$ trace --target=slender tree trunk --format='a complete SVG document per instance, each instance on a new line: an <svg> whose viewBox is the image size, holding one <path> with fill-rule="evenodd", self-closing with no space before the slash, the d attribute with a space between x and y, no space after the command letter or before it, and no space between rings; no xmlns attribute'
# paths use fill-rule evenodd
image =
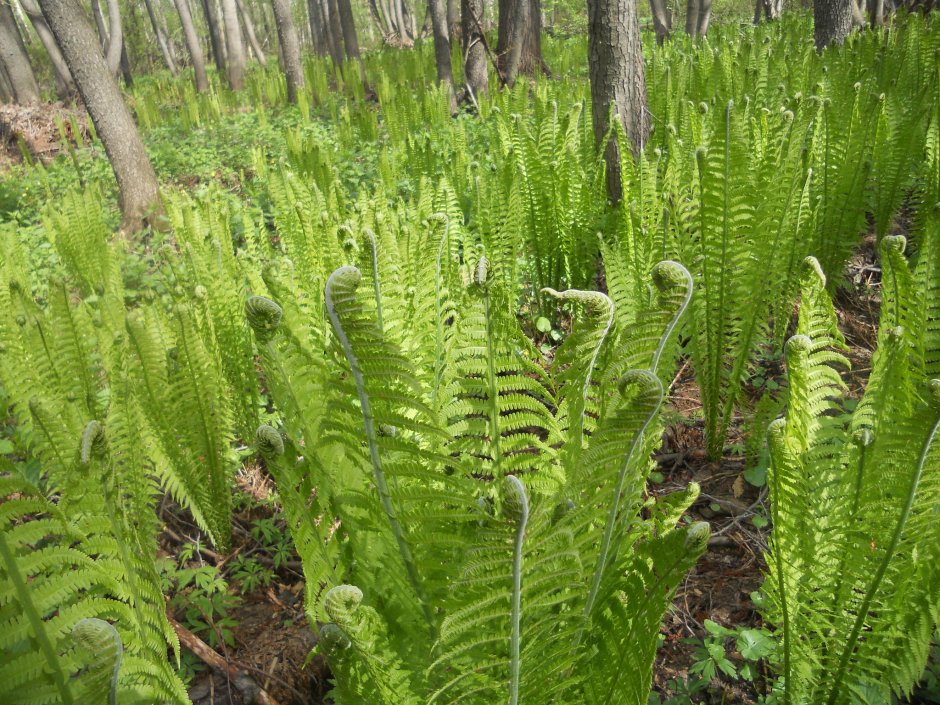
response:
<svg viewBox="0 0 940 705"><path fill-rule="evenodd" d="M299 38L292 18L290 0L272 0L276 27L283 58L282 67L286 77L288 97L289 102L296 103L298 99L298 94L304 85L304 75L301 62Z"/></svg>
<svg viewBox="0 0 940 705"><path fill-rule="evenodd" d="M376 0L369 0L369 8L375 24L378 28L384 42L387 43L392 33L389 25L385 17L380 11Z"/></svg>
<svg viewBox="0 0 940 705"><path fill-rule="evenodd" d="M120 71L121 53L123 45L123 31L118 0L107 0L108 14L108 22L109 28L106 49L106 62L113 76L117 76Z"/></svg>
<svg viewBox="0 0 940 705"><path fill-rule="evenodd" d="M685 27L685 33L695 38L698 25L699 5L702 0L687 0L686 8Z"/></svg>
<svg viewBox="0 0 940 705"><path fill-rule="evenodd" d="M40 101L39 88L11 6L5 2L0 2L0 62L3 63L15 103L25 105Z"/></svg>
<svg viewBox="0 0 940 705"><path fill-rule="evenodd" d="M530 14L530 2L526 0L515 0L511 9L515 14L512 18L511 22L516 31L508 48L507 57L503 68L505 84L510 88L514 86L521 64L525 36L531 21Z"/></svg>
<svg viewBox="0 0 940 705"><path fill-rule="evenodd" d="M358 39L350 0L336 0L345 50L346 58L352 61L360 61L360 53Z"/></svg>
<svg viewBox="0 0 940 705"><path fill-rule="evenodd" d="M814 0L814 38L817 51L820 52L829 45L834 44L841 45L852 29L852 0Z"/></svg>
<svg viewBox="0 0 940 705"><path fill-rule="evenodd" d="M43 16L40 9L34 0L20 0L21 5L34 28L50 59L52 65L56 83L58 96L62 100L67 100L75 94L76 89L67 65Z"/></svg>
<svg viewBox="0 0 940 705"><path fill-rule="evenodd" d="M710 17L712 2L712 0L699 0L696 32L697 36L702 37L706 35L710 21Z"/></svg>
<svg viewBox="0 0 940 705"><path fill-rule="evenodd" d="M12 90L11 82L7 73L5 65L1 59L0 62L0 103L9 103L14 102Z"/></svg>
<svg viewBox="0 0 940 705"><path fill-rule="evenodd" d="M209 86L202 47L195 29L187 0L173 0L179 16L184 37L194 70L196 91L201 93L207 91Z"/></svg>
<svg viewBox="0 0 940 705"><path fill-rule="evenodd" d="M482 26L484 11L483 0L461 0L462 18L462 31L465 81L471 100L476 104L478 97L485 95L488 91L488 82L487 59L485 47L485 37L482 32Z"/></svg>
<svg viewBox="0 0 940 705"><path fill-rule="evenodd" d="M588 47L594 133L598 146L602 145L608 133L612 114L620 121L636 155L642 150L649 133L648 111L643 58L636 4L636 0L588 0ZM614 135L604 146L608 197L616 204L622 197L619 145Z"/></svg>
<svg viewBox="0 0 940 705"><path fill-rule="evenodd" d="M126 87L130 89L133 85L133 78L130 67L130 63L126 47L126 42L122 42L122 48L120 66L120 71Z"/></svg>
<svg viewBox="0 0 940 705"><path fill-rule="evenodd" d="M226 68L225 53L223 38L217 15L214 13L214 4L213 0L202 0L202 5L208 28L212 56L217 69L220 73L224 73Z"/></svg>
<svg viewBox="0 0 940 705"><path fill-rule="evenodd" d="M661 46L670 35L672 30L672 16L670 10L666 7L665 0L650 0L650 5L657 42Z"/></svg>
<svg viewBox="0 0 940 705"><path fill-rule="evenodd" d="M256 35L253 22L244 4L243 0L235 0L237 7L245 28L245 32L250 46L261 66L266 67L267 63L265 55Z"/></svg>
<svg viewBox="0 0 940 705"><path fill-rule="evenodd" d="M344 50L342 30L337 0L327 0L326 4L328 11L327 24L330 41L330 52L335 67L341 66L344 60Z"/></svg>
<svg viewBox="0 0 940 705"><path fill-rule="evenodd" d="M227 54L227 69L228 81L231 89L237 91L243 89L246 63L245 50L241 32L235 0L222 0L222 8L225 31Z"/></svg>
<svg viewBox="0 0 940 705"><path fill-rule="evenodd" d="M451 61L451 48L447 13L446 0L428 0L428 13L431 19L434 40L436 71L438 81L445 86L448 92L451 115L456 112L456 100L453 83L453 75Z"/></svg>
<svg viewBox="0 0 940 705"><path fill-rule="evenodd" d="M167 40L161 28L153 6L152 0L143 0L145 4L158 47L171 74L177 76L178 72L175 62L169 50Z"/></svg>
<svg viewBox="0 0 940 705"><path fill-rule="evenodd" d="M139 230L148 215L157 213L161 210L157 180L136 127L115 80L109 71L92 28L86 20L79 0L40 0L40 6L72 73L82 99L104 146L117 180L120 206L123 214L122 227L127 234Z"/></svg>
<svg viewBox="0 0 940 705"><path fill-rule="evenodd" d="M321 56L325 56L329 54L329 40L327 36L326 24L322 9L321 0L308 0L308 16L311 32L311 37L314 49L317 54Z"/></svg>
<svg viewBox="0 0 940 705"><path fill-rule="evenodd" d="M460 31L460 0L447 0L447 13L448 35L452 42L459 41Z"/></svg>
<svg viewBox="0 0 940 705"><path fill-rule="evenodd" d="M868 0L868 6L869 22L872 27L884 24L885 16L885 11L884 0Z"/></svg>

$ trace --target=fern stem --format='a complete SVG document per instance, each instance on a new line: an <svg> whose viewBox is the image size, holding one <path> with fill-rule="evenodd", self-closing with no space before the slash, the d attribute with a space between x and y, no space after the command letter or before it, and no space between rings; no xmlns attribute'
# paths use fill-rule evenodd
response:
<svg viewBox="0 0 940 705"><path fill-rule="evenodd" d="M588 596L583 613L583 621L575 640L575 648L579 645L587 622L590 618L599 590L602 578L608 562L608 555L623 495L627 472L631 466L635 454L642 444L646 431L657 415L663 396L663 387L659 379L649 371L642 371L649 375L658 392L658 401L632 440L631 445L622 465L612 499L595 569L592 579L591 589Z"/></svg>
<svg viewBox="0 0 940 705"><path fill-rule="evenodd" d="M45 658L47 667L50 671L57 690L61 698L63 705L74 705L74 700L71 692L67 685L67 678L60 668L60 660L46 630L46 626L31 599L29 590L11 549L7 542L3 532L0 532L0 557L3 561L16 591L19 603L31 626L36 640Z"/></svg>
<svg viewBox="0 0 940 705"><path fill-rule="evenodd" d="M776 578L780 595L783 635L783 671L785 687L784 692L784 705L790 705L791 699L791 688L793 687L791 661L791 651L790 624L782 555L774 555ZM779 473L774 469L772 478L773 486L772 517L775 534L774 542L776 545L782 525L780 518L780 499L782 495ZM785 421L780 419L772 423L770 434L774 431L773 424L785 425ZM770 455L772 467L774 455L771 451Z"/></svg>
<svg viewBox="0 0 940 705"><path fill-rule="evenodd" d="M679 321L689 305L692 297L694 284L691 275L687 269L679 263L675 262L681 270L686 283L686 293L682 303L677 309L671 320L665 329L653 356L651 363L650 369L653 374L657 374L660 361L666 346ZM663 264L670 263L670 260L664 260Z"/></svg>
<svg viewBox="0 0 940 705"><path fill-rule="evenodd" d="M860 607L850 635L843 650L839 664L826 705L835 705L841 690L850 659L870 609L876 592L879 588L901 539L902 535L910 516L931 446L940 428L940 413L936 419L922 447L902 512L896 525L891 541L871 582ZM940 391L940 381L934 379L933 383Z"/></svg>
<svg viewBox="0 0 940 705"><path fill-rule="evenodd" d="M516 476L508 475L506 479L514 495L513 502L518 504L515 518L516 524L516 532L514 544L512 576L513 583L511 609L510 666L510 694L509 705L518 705L521 664L520 653L521 631L521 589L524 536L529 516L529 506L524 486Z"/></svg>
<svg viewBox="0 0 940 705"><path fill-rule="evenodd" d="M356 267L341 267L333 272L328 279L325 288L325 299L328 316L350 366L360 403L366 437L369 449L374 479L386 517L400 553L410 583L421 603L434 641L437 630L435 620L419 577L418 571L410 548L405 537L390 495L378 447L378 442L370 400L364 384L364 379L357 356L354 351L337 313L333 298L333 288L337 278L349 274L351 270L361 277Z"/></svg>
<svg viewBox="0 0 940 705"><path fill-rule="evenodd" d="M442 288L441 284L443 251L446 244L450 253L449 237L450 221L445 213L436 213L430 217L440 219L445 223L444 230L439 242L436 260L435 285L436 317L435 360L435 383L432 391L433 407L436 413L440 389L441 379L443 371L443 365L442 361L443 355L443 305L441 299Z"/></svg>

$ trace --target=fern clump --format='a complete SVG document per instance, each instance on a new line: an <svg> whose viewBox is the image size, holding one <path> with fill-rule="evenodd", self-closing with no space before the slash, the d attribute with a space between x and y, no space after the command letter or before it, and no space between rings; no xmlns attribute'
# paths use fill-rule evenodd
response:
<svg viewBox="0 0 940 705"><path fill-rule="evenodd" d="M771 423L769 433L771 468L769 481L774 525L765 586L767 616L780 630L783 641L781 671L786 703L822 703L887 702L891 695L907 696L923 671L936 622L940 580L935 496L940 483L940 380L925 377L921 341L925 331L910 327L916 295L903 251L904 238L885 238L881 246L884 286L879 341L867 389L852 413L847 413L839 371L847 365L833 307L825 291L825 279L815 259L809 262L801 287L802 301L796 335L786 343L789 399L785 417Z"/></svg>
<svg viewBox="0 0 940 705"><path fill-rule="evenodd" d="M617 328L613 301L602 294L576 291L546 292L585 314L549 366L510 314L502 273L483 256L466 267L444 246L432 275L405 291L386 284L390 265L381 255L380 237L371 236L364 247L347 252L363 269L347 264L325 277L323 304L330 327L325 330L291 313L294 302L251 299L246 309L284 425L257 429L257 446L276 479L307 577L308 615L321 623L321 649L334 669L336 702L551 702L556 700L646 702L658 624L680 579L706 547L707 525L680 526L680 516L697 495L697 488L656 502L644 495L651 453L659 443L663 385L660 376L674 359L671 338L689 298L688 276L676 262L656 267L655 301L634 303L637 319L647 322L636 330ZM599 383L618 359L620 351L652 369L622 370L612 391ZM302 392L316 387L321 398Z"/></svg>

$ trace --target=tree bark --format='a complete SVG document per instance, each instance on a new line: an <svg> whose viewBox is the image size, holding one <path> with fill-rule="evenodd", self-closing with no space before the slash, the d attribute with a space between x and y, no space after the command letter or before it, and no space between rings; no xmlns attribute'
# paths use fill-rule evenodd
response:
<svg viewBox="0 0 940 705"><path fill-rule="evenodd" d="M451 48L447 13L446 0L428 0L428 13L431 19L432 29L434 41L436 69L438 82L445 86L448 94L451 115L456 112L456 99L454 91L452 66L451 61Z"/></svg>
<svg viewBox="0 0 940 705"><path fill-rule="evenodd" d="M308 16L311 32L311 37L314 49L317 54L321 56L327 56L330 52L325 19L322 7L321 0L308 0Z"/></svg>
<svg viewBox="0 0 940 705"><path fill-rule="evenodd" d="M672 27L672 18L671 11L667 8L664 0L650 0L650 5L657 42L660 46L671 35Z"/></svg>
<svg viewBox="0 0 940 705"><path fill-rule="evenodd" d="M207 91L209 86L202 47L195 29L187 0L173 0L179 16L184 37L194 70L196 91L200 93Z"/></svg>
<svg viewBox="0 0 940 705"><path fill-rule="evenodd" d="M459 40L460 32L460 0L447 0L447 12L448 36L452 42Z"/></svg>
<svg viewBox="0 0 940 705"><path fill-rule="evenodd" d="M337 0L326 0L326 9L328 10L327 23L330 52L335 67L341 66L344 60L344 51L342 30Z"/></svg>
<svg viewBox="0 0 940 705"><path fill-rule="evenodd" d="M235 0L222 0L222 9L225 32L227 55L226 59L228 80L230 88L235 91L241 90L244 85L244 78L246 63L245 50L241 32Z"/></svg>
<svg viewBox="0 0 940 705"><path fill-rule="evenodd" d="M123 43L123 31L118 0L107 0L108 14L108 25L109 27L105 58L112 75L116 76L120 73L121 54Z"/></svg>
<svg viewBox="0 0 940 705"><path fill-rule="evenodd" d="M288 101L292 103L297 103L299 91L304 87L304 75L301 60L299 39L291 14L290 0L272 0L276 27L283 58L283 69L286 77Z"/></svg>
<svg viewBox="0 0 940 705"><path fill-rule="evenodd" d="M238 10L243 22L248 42L257 59L262 67L267 67L267 62L264 52L257 38L255 31L254 24L244 4L243 0L235 0Z"/></svg>
<svg viewBox="0 0 940 705"><path fill-rule="evenodd" d="M224 42L217 16L214 11L214 4L213 0L202 0L202 5L207 24L209 35L213 59L217 69L220 73L224 73L226 68Z"/></svg>
<svg viewBox="0 0 940 705"><path fill-rule="evenodd" d="M360 53L358 39L350 0L336 0L345 49L346 59L353 61L360 61Z"/></svg>
<svg viewBox="0 0 940 705"><path fill-rule="evenodd" d="M160 26L151 0L143 0L145 4L158 47L171 74L175 76L178 75L178 70L168 46L167 40Z"/></svg>
<svg viewBox="0 0 940 705"><path fill-rule="evenodd" d="M821 53L823 49L832 44L841 45L852 29L852 0L815 0L813 5L814 15L814 38L817 51Z"/></svg>
<svg viewBox="0 0 940 705"><path fill-rule="evenodd" d="M697 36L702 37L706 35L710 21L710 17L712 2L712 0L699 0L698 7L698 13L696 31Z"/></svg>
<svg viewBox="0 0 940 705"><path fill-rule="evenodd" d="M122 42L122 48L120 66L120 71L126 87L129 88L133 86L133 78L130 67L130 63L126 48L126 42Z"/></svg>
<svg viewBox="0 0 940 705"><path fill-rule="evenodd" d="M498 9L498 29L496 53L497 67L505 84L510 85L514 83L517 73L533 74L544 65L541 53L541 13L540 0L499 0Z"/></svg>
<svg viewBox="0 0 940 705"><path fill-rule="evenodd" d="M608 197L616 204L622 197L619 144L614 133L603 145L609 131L611 114L620 120L634 153L639 155L649 134L649 126L644 64L636 4L636 0L588 0L588 49L594 132L598 146L604 146Z"/></svg>
<svg viewBox="0 0 940 705"><path fill-rule="evenodd" d="M120 206L123 214L122 229L128 233L139 230L147 217L162 210L156 176L133 120L115 80L109 71L92 28L87 22L79 0L40 0L40 7L68 64L83 101L106 151L117 181Z"/></svg>
<svg viewBox="0 0 940 705"><path fill-rule="evenodd" d="M14 101L11 84L6 69L5 65L1 59L0 61L0 103L9 103Z"/></svg>
<svg viewBox="0 0 940 705"><path fill-rule="evenodd" d="M483 0L461 0L462 16L462 30L465 82L471 99L476 105L477 97L484 95L488 92L488 82L487 59L485 45L486 39L482 32L483 10Z"/></svg>
<svg viewBox="0 0 940 705"><path fill-rule="evenodd" d="M4 66L14 100L18 104L25 105L40 101L39 88L11 6L5 2L0 1L0 61Z"/></svg>
<svg viewBox="0 0 940 705"><path fill-rule="evenodd" d="M35 0L20 0L21 6L32 24L50 59L53 69L57 90L57 94L61 100L66 100L72 97L76 91L75 85L64 59L46 22Z"/></svg>

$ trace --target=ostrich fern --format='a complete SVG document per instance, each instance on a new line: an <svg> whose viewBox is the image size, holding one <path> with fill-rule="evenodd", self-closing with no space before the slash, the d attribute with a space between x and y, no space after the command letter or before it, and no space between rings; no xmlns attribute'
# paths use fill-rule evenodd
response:
<svg viewBox="0 0 940 705"><path fill-rule="evenodd" d="M648 693L658 625L680 579L704 549L708 527L677 525L681 512L697 497L697 488L659 501L644 498L651 453L658 441L663 372L673 357L664 355L690 294L687 272L675 262L657 265L653 300L636 303L639 330L616 330L613 303L603 295L572 291L553 294L586 310L554 367L547 369L507 308L507 291L484 257L476 262L466 284L439 284L453 265L447 246L434 275L414 283L427 293L385 285L382 263L371 246L350 251L369 273L369 281L348 264L327 277L323 302L331 330L312 327L290 312L296 303L253 297L245 307L283 418L283 430L259 428L258 444L284 493L284 506L308 576L308 614L322 622L321 645L335 672L337 702L528 702L601 701L643 703ZM622 383L614 390L598 384L620 349L640 363L664 370L621 370ZM408 299L429 301L412 310L430 318L403 326L380 325L378 296L385 319ZM302 499L314 482L326 489L309 508ZM324 392L318 396L299 393L307 378ZM338 523L329 543L323 528L327 516ZM434 333L441 326L453 330L442 344Z"/></svg>
<svg viewBox="0 0 940 705"><path fill-rule="evenodd" d="M935 498L940 484L940 381L925 377L919 342L924 329L914 327L913 280L902 255L904 238L885 238L882 245L884 293L879 341L867 390L852 414L845 412L838 369L846 365L834 312L825 290L825 279L814 259L804 274L798 332L787 344L789 399L786 417L771 424L769 439L771 454L770 487L774 527L765 586L769 599L766 616L781 629L783 640L782 669L785 703L886 703L891 695L907 696L922 672L936 624L940 599L940 579Z"/></svg>

